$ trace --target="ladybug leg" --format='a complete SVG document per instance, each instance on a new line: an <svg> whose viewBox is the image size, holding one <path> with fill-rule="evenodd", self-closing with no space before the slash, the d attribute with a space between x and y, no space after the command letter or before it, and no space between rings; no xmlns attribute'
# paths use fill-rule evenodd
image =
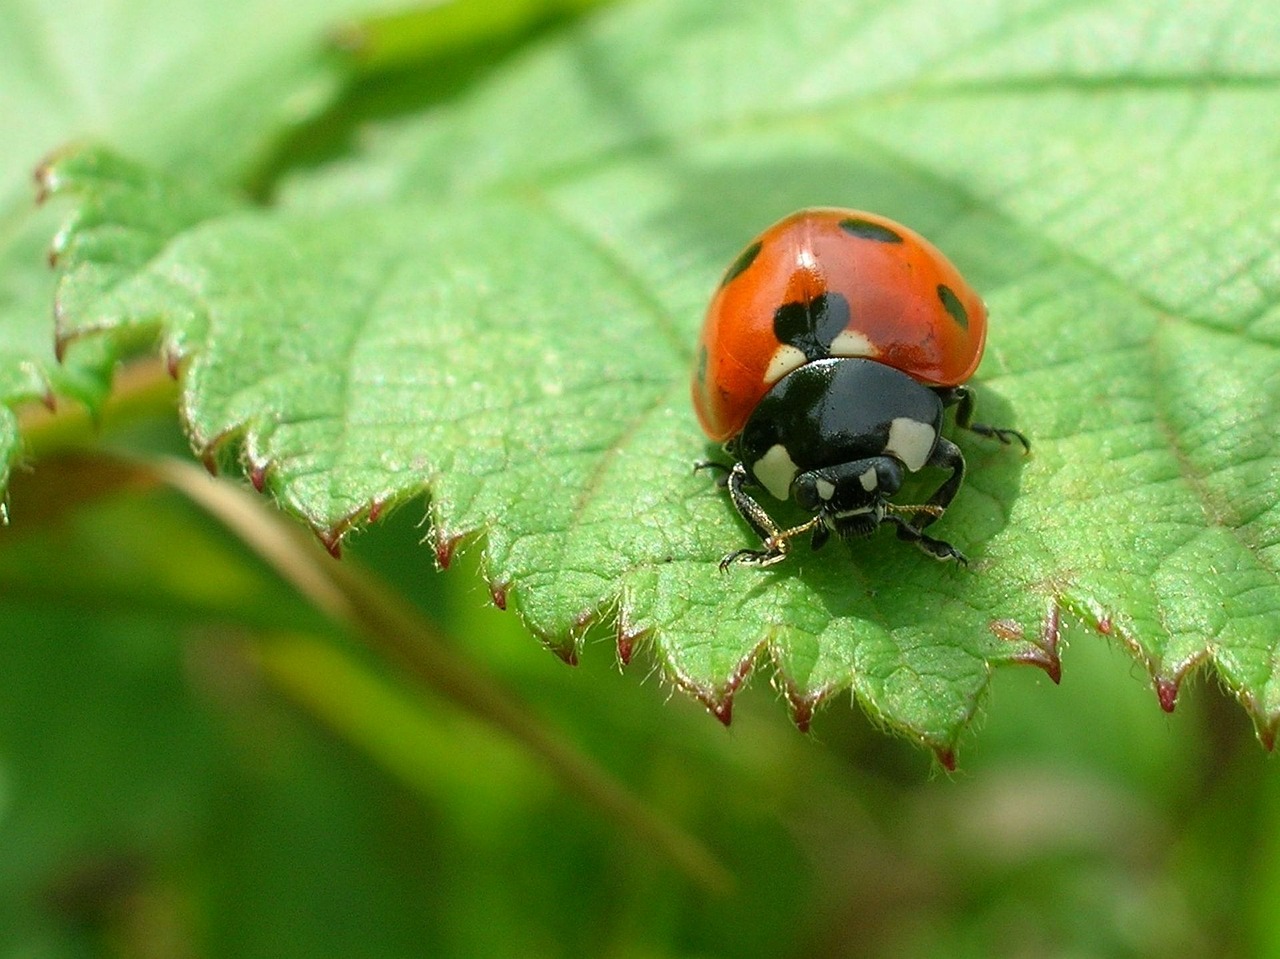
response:
<svg viewBox="0 0 1280 959"><path fill-rule="evenodd" d="M897 535L899 539L915 543L921 550L939 561L953 560L963 565L968 565L968 560L964 555L949 543L929 536L900 516L889 514L884 517L884 521L897 525Z"/></svg>
<svg viewBox="0 0 1280 959"><path fill-rule="evenodd" d="M945 511L961 486L966 468L962 452L955 444L943 437L939 437L937 444L926 465L938 468L951 470L952 474L933 494L926 505L930 509L923 509L912 517L911 523L917 530L922 529L937 520ZM903 526L899 525L900 535Z"/></svg>
<svg viewBox="0 0 1280 959"><path fill-rule="evenodd" d="M823 547L830 537L831 529L828 525L820 523L815 526L811 540L811 549L816 551Z"/></svg>
<svg viewBox="0 0 1280 959"><path fill-rule="evenodd" d="M736 463L728 473L727 484L731 499L736 509L758 535L766 542L778 535L781 531L761 506L743 488L749 481L745 468L742 463Z"/></svg>
<svg viewBox="0 0 1280 959"><path fill-rule="evenodd" d="M957 386L941 395L945 405L958 404L956 412L956 424L960 427L984 436L996 439L1007 446L1016 440L1023 446L1025 452L1030 452L1030 444L1024 434L1017 430L994 427L990 425L972 421L977 401L972 391L967 386Z"/></svg>
<svg viewBox="0 0 1280 959"><path fill-rule="evenodd" d="M786 558L790 551L792 539L813 529L820 524L818 518L786 530L781 530L744 488L749 480L744 466L737 462L728 474L727 485L733 505L762 540L765 548L761 550L741 549L724 556L719 564L721 571L727 570L734 563L764 567L773 565Z"/></svg>

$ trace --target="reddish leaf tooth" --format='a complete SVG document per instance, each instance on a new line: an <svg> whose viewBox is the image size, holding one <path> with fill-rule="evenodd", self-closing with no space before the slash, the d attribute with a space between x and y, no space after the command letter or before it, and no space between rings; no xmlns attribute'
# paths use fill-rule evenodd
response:
<svg viewBox="0 0 1280 959"><path fill-rule="evenodd" d="M315 534L325 548L334 559L341 559L341 542L344 530L335 527L325 530L315 530Z"/></svg>
<svg viewBox="0 0 1280 959"><path fill-rule="evenodd" d="M629 666L634 654L636 646L647 633L646 629L635 629L620 619L618 627L616 645L619 662L624 668Z"/></svg>
<svg viewBox="0 0 1280 959"><path fill-rule="evenodd" d="M954 772L957 767L957 757L953 747L935 747L934 752L937 759L941 766L948 772Z"/></svg>
<svg viewBox="0 0 1280 959"><path fill-rule="evenodd" d="M816 702L812 699L801 698L799 699L791 699L791 708L793 722L799 731L808 734L814 714Z"/></svg>
<svg viewBox="0 0 1280 959"><path fill-rule="evenodd" d="M256 491L260 493L264 491L266 480L267 464L263 463L256 463L251 466L249 474L250 481Z"/></svg>
<svg viewBox="0 0 1280 959"><path fill-rule="evenodd" d="M1156 677L1155 682L1156 692L1162 709L1169 714L1174 711L1179 690L1179 681L1166 677Z"/></svg>
<svg viewBox="0 0 1280 959"><path fill-rule="evenodd" d="M550 646L551 651L563 662L567 665L576 667L579 663L578 651L575 643L571 642L563 644L556 644Z"/></svg>
<svg viewBox="0 0 1280 959"><path fill-rule="evenodd" d="M490 595L493 603L499 610L506 610L508 599L507 592L509 584L496 582L490 584Z"/></svg>

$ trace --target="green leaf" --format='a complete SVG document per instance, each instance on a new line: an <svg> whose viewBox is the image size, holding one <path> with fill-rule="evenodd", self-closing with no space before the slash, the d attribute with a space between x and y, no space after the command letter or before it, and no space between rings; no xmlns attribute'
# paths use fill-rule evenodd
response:
<svg viewBox="0 0 1280 959"><path fill-rule="evenodd" d="M1154 19L1145 3L955 6L932 0L890 5L679 4L675 0L615 10L545 43L450 104L383 125L360 154L289 180L275 209L176 219L169 239L126 248L110 237L186 209L192 190L164 173L124 168L110 187L55 165L66 189L82 190L82 231L72 230L63 262L77 302L64 333L155 325L185 364L183 415L199 451L239 450L255 481L334 543L354 523L429 491L436 551L445 562L459 537L482 534L495 597L516 602L529 627L571 659L591 622L615 622L623 660L643 635L667 674L728 720L733 695L752 667L767 661L802 726L819 702L848 687L875 719L950 757L996 665L1030 661L1053 673L1064 611L1129 645L1149 669L1167 709L1191 666L1210 660L1271 745L1280 716L1280 690L1271 674L1280 628L1280 474L1271 427L1280 411L1276 356L1280 269L1267 173L1280 147L1275 85L1279 12L1256 8L1249 29L1215 5ZM881 211L911 224L947 250L989 301L993 325L978 388L985 419L1025 430L1035 447L1029 459L962 436L971 476L938 530L975 560L968 570L931 563L885 534L761 571L716 569L718 557L752 539L721 493L689 467L710 452L687 406L690 349L715 277L754 232L795 206L836 202ZM73 279L107 266L119 274L99 292ZM118 163L91 152L75 163Z"/></svg>
<svg viewBox="0 0 1280 959"><path fill-rule="evenodd" d="M8 470L22 453L12 408L35 399L52 403L54 395L72 398L98 411L117 356L105 341L96 349L82 348L68 365L57 365L48 323L54 282L45 265L55 218L34 208L31 175L43 157L68 142L92 135L166 167L220 186L245 185L282 136L330 102L342 80L320 43L326 26L338 15L354 16L373 5L355 0L332 0L281 7L261 0L238 0L217 4L141 0L123 6L87 0L49 4L22 0L2 0L0 14L7 27L0 35L0 128L5 129L5 145L0 151L0 487L7 486Z"/></svg>

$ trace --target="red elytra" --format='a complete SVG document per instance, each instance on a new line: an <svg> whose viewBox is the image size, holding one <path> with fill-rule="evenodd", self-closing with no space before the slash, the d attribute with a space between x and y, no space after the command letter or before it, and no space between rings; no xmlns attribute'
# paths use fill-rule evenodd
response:
<svg viewBox="0 0 1280 959"><path fill-rule="evenodd" d="M698 348L692 389L694 406L704 431L716 442L735 437L764 396L782 376L818 355L837 357L864 357L898 369L926 386L957 386L969 378L980 363L988 319L983 301L940 250L917 233L883 216L850 209L816 208L797 211L765 230L729 267L708 308ZM841 330L832 330L823 338L789 346L787 310L805 310L816 298L836 294L849 304Z"/></svg>

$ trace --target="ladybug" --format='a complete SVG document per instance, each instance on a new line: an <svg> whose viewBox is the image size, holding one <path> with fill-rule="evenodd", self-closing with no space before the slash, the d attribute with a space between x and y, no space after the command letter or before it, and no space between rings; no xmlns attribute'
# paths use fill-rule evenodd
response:
<svg viewBox="0 0 1280 959"><path fill-rule="evenodd" d="M967 561L954 546L923 532L945 512L961 485L966 467L960 448L942 435L943 409L955 405L957 427L1031 449L1023 433L973 422L974 396L964 384L980 363L988 320L983 302L945 256L921 235L883 216L849 209L813 208L794 213L765 230L729 266L709 305L699 343L692 387L693 404L704 431L734 459L733 466L700 462L696 468L719 468L734 507L763 541L761 549L740 549L725 556L719 565L771 566L787 557L795 538L809 532L814 550L826 543L832 532L843 538L869 535L885 522L936 560ZM929 467L951 471L925 504L907 506L889 502L907 475ZM779 527L749 491L757 487L814 515L806 523L787 529Z"/></svg>

